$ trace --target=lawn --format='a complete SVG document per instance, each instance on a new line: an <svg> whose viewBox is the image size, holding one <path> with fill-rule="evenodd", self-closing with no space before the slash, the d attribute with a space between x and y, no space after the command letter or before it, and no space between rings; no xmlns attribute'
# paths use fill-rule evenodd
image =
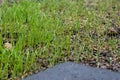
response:
<svg viewBox="0 0 120 80"><path fill-rule="evenodd" d="M10 79L13 80L23 78L33 73L35 73L41 70L44 70L57 64L68 61L71 61L79 63L83 63L91 66L100 68L104 68L120 72L120 4L120 0L7 0L3 3L0 3L0 80L6 80Z"/></svg>

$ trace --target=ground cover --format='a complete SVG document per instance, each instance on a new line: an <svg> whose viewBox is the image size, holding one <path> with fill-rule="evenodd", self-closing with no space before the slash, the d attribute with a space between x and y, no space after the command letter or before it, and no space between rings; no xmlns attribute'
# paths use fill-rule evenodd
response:
<svg viewBox="0 0 120 80"><path fill-rule="evenodd" d="M0 4L0 64L0 79L19 79L36 72L53 66L62 62L69 61L80 63L84 63L91 66L101 68L105 68L116 71L120 71L120 9L119 0L35 0L21 0L11 1L13 0L8 1L6 0L5 2Z"/></svg>

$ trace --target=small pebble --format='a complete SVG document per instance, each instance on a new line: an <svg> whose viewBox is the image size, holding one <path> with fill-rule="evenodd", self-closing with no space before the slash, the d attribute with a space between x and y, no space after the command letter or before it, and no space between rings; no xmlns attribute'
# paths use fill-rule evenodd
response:
<svg viewBox="0 0 120 80"><path fill-rule="evenodd" d="M12 48L12 44L8 42L6 42L5 44L4 42L4 47L9 50L13 49Z"/></svg>

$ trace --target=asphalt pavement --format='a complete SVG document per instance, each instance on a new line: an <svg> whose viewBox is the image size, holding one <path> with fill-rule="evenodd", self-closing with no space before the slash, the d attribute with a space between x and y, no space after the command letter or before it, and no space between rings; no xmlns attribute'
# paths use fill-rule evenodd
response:
<svg viewBox="0 0 120 80"><path fill-rule="evenodd" d="M120 73L118 72L114 72L109 70L103 69L95 68L88 66L82 65L84 64L79 64L71 62L66 62L61 64L54 66L56 67L50 68L42 72L36 73L38 74L34 74L30 76L29 76L23 80L120 80Z"/></svg>

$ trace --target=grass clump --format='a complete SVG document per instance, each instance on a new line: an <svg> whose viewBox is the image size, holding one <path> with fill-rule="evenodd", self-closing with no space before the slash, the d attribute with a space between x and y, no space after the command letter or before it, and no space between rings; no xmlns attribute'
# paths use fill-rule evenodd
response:
<svg viewBox="0 0 120 80"><path fill-rule="evenodd" d="M120 23L119 24L120 15L119 8L120 8L118 0L95 1L87 0L46 0L48 1L42 0L35 1L29 0L19 0L15 2L8 2L6 1L0 8L0 64L0 70L1 76L0 74L0 79L19 79L30 74L39 70L42 70L55 65L56 64L67 61L72 61L84 63L93 66L105 68L114 70L119 71L120 59ZM9 50L8 48L11 44L11 48ZM118 66L115 69L114 66Z"/></svg>

